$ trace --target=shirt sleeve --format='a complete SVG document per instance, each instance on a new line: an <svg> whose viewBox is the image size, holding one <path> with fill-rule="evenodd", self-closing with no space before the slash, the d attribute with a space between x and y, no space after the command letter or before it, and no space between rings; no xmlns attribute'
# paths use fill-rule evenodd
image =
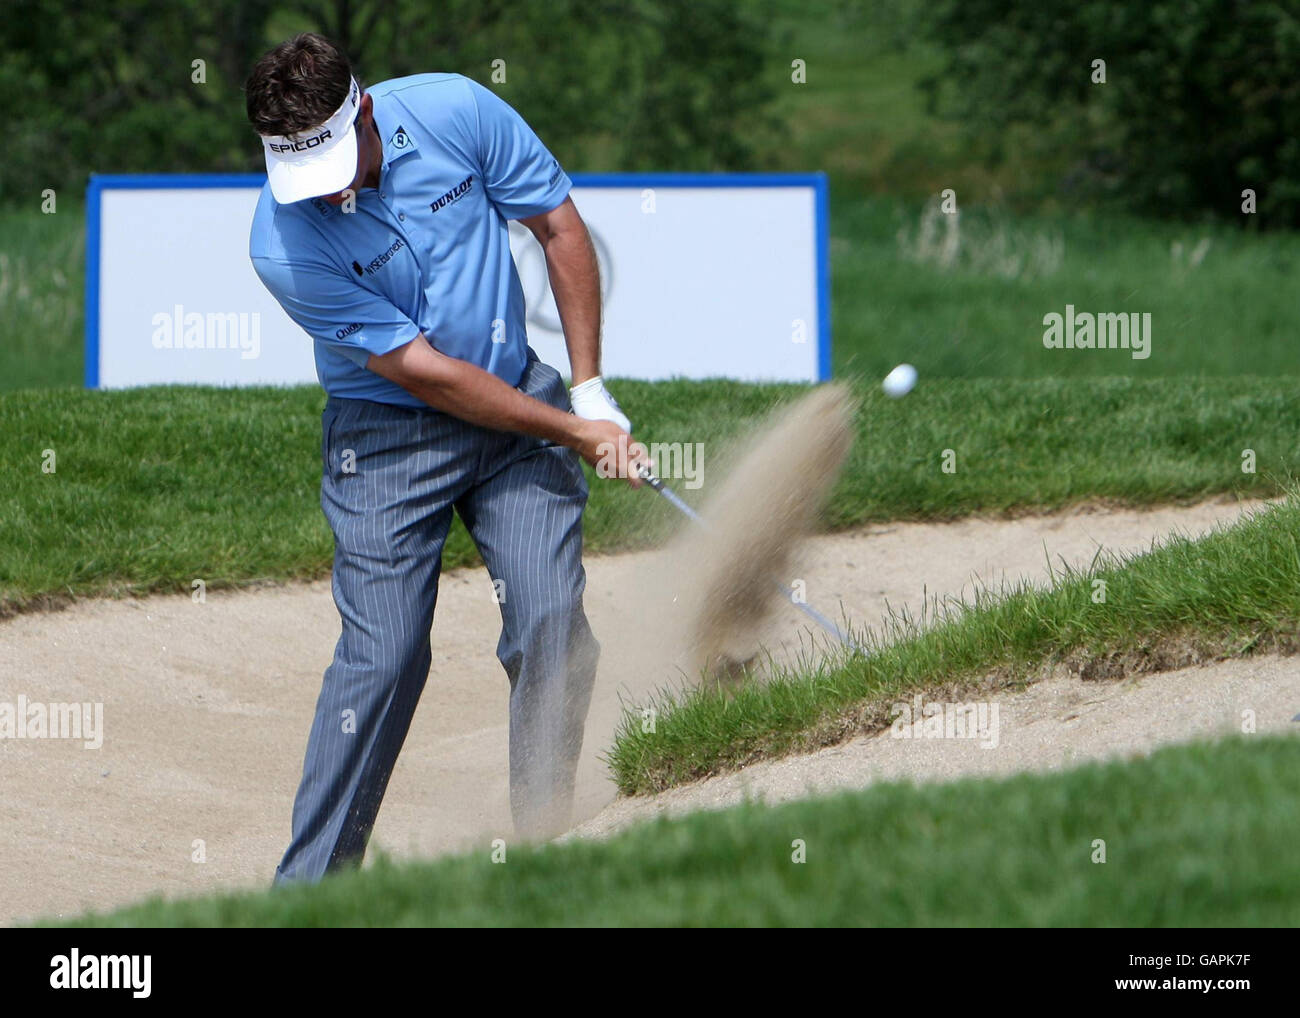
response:
<svg viewBox="0 0 1300 1018"><path fill-rule="evenodd" d="M258 276L289 317L316 340L336 349L363 368L371 355L381 356L414 340L421 330L408 317L385 298L373 293L333 268L315 263L293 264L277 258L254 257L252 261Z"/></svg>
<svg viewBox="0 0 1300 1018"><path fill-rule="evenodd" d="M520 115L495 93L470 79L466 79L477 113L477 149L486 195L506 219L520 219L551 211L565 201L573 183L558 162Z"/></svg>

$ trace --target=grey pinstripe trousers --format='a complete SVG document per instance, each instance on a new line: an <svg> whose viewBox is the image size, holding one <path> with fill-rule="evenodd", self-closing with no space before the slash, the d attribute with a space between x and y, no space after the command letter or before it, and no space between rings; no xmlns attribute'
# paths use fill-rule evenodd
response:
<svg viewBox="0 0 1300 1018"><path fill-rule="evenodd" d="M343 627L334 658L324 675L293 810L291 843L277 869L275 883L317 880L331 870L360 865L389 778L430 669L430 639L443 547L455 509L467 526L500 593L503 628L496 652L510 681L510 801L517 834L544 837L565 830L570 817L574 779L599 651L582 607L585 575L581 560L581 521L588 489L575 451L527 435L486 430L441 413L330 397L322 416L322 507L336 538L332 589ZM561 375L531 352L519 389L563 410L571 409Z"/></svg>

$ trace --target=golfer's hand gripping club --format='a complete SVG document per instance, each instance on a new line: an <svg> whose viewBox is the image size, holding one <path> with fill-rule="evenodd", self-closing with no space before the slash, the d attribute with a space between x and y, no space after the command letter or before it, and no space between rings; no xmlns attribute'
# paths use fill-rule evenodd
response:
<svg viewBox="0 0 1300 1018"><path fill-rule="evenodd" d="M600 478L623 478L634 488L644 483L640 470L649 460L649 454L644 446L613 422L580 418L570 444L587 463L594 467Z"/></svg>

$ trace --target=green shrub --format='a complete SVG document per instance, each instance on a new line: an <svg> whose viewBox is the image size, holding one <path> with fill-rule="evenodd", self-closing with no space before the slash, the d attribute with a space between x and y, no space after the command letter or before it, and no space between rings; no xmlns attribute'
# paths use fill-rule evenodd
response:
<svg viewBox="0 0 1300 1018"><path fill-rule="evenodd" d="M926 81L934 106L963 119L984 145L983 155L996 161L1012 123L1041 127L1035 144L1071 151L1075 168L1063 182L1068 189L1109 194L1144 210L1179 216L1203 213L1274 227L1300 225L1300 82L1294 71L1300 60L1300 4L1251 0L1044 0L1009 4L1004 0L935 0L921 20L948 52L943 70ZM1259 216L1242 217L1244 189L1256 191ZM1105 61L1105 83L1094 82L1097 60Z"/></svg>

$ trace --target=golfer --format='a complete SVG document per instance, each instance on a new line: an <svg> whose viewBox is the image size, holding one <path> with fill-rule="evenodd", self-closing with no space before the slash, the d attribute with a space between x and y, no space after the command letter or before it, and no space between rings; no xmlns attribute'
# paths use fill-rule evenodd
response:
<svg viewBox="0 0 1300 1018"><path fill-rule="evenodd" d="M496 652L509 680L510 801L517 834L534 839L566 830L599 649L583 610L582 519L588 492L578 456L635 484L645 448L629 441L630 425L599 375L600 290L593 245L570 195L571 179L518 114L491 91L457 74L423 74L384 82L362 91L343 52L322 36L303 33L260 58L246 84L247 115L263 141L268 177L251 226L250 256L258 276L291 318L313 338L317 375L328 397L322 416L322 508L335 536L333 592L342 633L322 683L293 812L291 841L276 871L276 882L314 881L336 868L360 864L393 767L431 666L430 636L443 548L454 510L466 524L492 577L504 624ZM520 220L540 242L563 326L573 387L528 347L522 289L508 244L508 220Z"/></svg>

